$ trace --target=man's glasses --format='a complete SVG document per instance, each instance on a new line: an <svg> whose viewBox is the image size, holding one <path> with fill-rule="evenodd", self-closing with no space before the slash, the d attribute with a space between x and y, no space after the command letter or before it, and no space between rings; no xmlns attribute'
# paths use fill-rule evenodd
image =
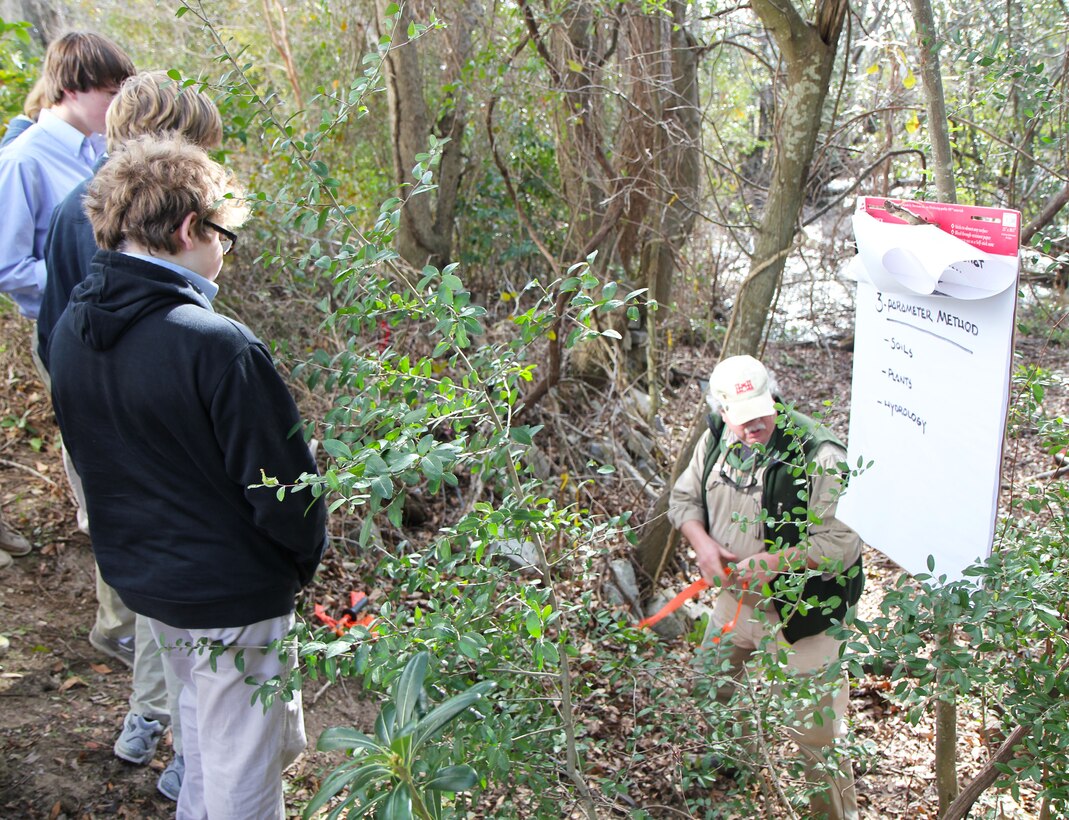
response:
<svg viewBox="0 0 1069 820"><path fill-rule="evenodd" d="M739 442L737 442L727 449L721 465L720 474L721 480L729 485L741 490L749 489L757 485L757 469L763 461L764 457L763 448L759 449L750 448Z"/></svg>
<svg viewBox="0 0 1069 820"><path fill-rule="evenodd" d="M237 235L229 230L209 220L205 219L201 223L220 234L220 242L223 255L228 255L233 249L236 244L237 239Z"/></svg>

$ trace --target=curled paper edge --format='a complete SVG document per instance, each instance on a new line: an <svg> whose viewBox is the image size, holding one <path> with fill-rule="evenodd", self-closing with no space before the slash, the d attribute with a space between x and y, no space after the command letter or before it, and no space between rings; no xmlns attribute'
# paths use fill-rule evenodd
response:
<svg viewBox="0 0 1069 820"><path fill-rule="evenodd" d="M860 263L851 264L851 271L861 281L867 281L882 292L906 295L939 296L970 300L988 298L1004 291L1016 282L1017 259L986 253L932 225L911 225L882 222L861 210L852 216Z"/></svg>

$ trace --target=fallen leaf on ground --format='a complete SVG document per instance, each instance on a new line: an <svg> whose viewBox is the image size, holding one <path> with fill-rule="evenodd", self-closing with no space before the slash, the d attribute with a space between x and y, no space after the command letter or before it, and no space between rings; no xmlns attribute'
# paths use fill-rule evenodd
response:
<svg viewBox="0 0 1069 820"><path fill-rule="evenodd" d="M63 692L78 686L88 687L88 684L83 680L77 676L73 676L64 681L59 687L58 691Z"/></svg>
<svg viewBox="0 0 1069 820"><path fill-rule="evenodd" d="M106 664L90 664L90 668L95 672L102 675L107 675L112 673L114 671Z"/></svg>

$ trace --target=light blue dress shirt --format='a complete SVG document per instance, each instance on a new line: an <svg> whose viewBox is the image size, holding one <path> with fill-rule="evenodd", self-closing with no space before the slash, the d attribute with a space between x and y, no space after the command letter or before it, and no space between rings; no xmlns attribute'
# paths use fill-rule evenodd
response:
<svg viewBox="0 0 1069 820"><path fill-rule="evenodd" d="M78 183L91 176L94 163L104 146L101 135L86 136L46 108L41 113L38 121L0 151L0 290L10 295L24 316L37 319L46 273L43 256L45 240L53 210Z"/></svg>
<svg viewBox="0 0 1069 820"><path fill-rule="evenodd" d="M220 288L214 282L179 264L154 256L123 251L123 254L155 264L168 269L184 277L212 303Z"/></svg>

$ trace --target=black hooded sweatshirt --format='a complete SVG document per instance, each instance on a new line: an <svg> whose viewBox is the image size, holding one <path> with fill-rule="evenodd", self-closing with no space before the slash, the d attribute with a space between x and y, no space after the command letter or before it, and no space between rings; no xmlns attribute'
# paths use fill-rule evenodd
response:
<svg viewBox="0 0 1069 820"><path fill-rule="evenodd" d="M278 500L274 489L249 489L266 475L286 484L317 468L299 432L299 413L265 346L245 326L215 313L206 297L178 272L118 252L100 251L93 258L91 275L74 290L70 304L52 331L50 350L53 402L65 444L84 483L94 552L103 577L132 611L179 628L239 627L292 612L296 592L311 580L325 545L325 508L308 490Z"/></svg>

